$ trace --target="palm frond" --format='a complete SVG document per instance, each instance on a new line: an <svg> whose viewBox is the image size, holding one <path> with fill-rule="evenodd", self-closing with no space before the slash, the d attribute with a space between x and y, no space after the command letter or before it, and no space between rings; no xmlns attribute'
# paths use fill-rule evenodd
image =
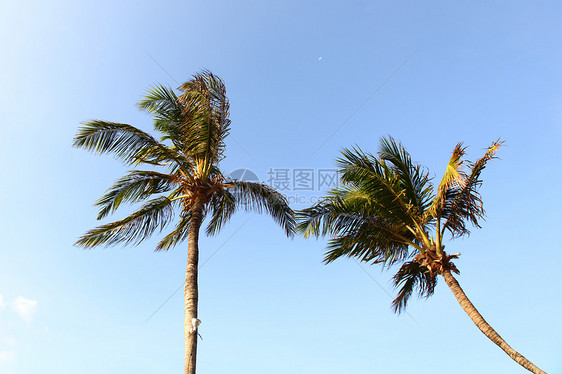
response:
<svg viewBox="0 0 562 374"><path fill-rule="evenodd" d="M161 240L157 246L156 250L167 250L174 247L183 241L188 238L190 222L191 222L191 213L186 213L180 220L176 226L175 230L168 234Z"/></svg>
<svg viewBox="0 0 562 374"><path fill-rule="evenodd" d="M410 155L401 143L396 141L391 137L386 138L382 138L379 153L380 158L392 164L394 173L398 177L399 187L404 192L404 196L409 205L413 205L418 211L417 215L423 213L427 208L431 200L432 188L428 172L420 165L413 163Z"/></svg>
<svg viewBox="0 0 562 374"><path fill-rule="evenodd" d="M119 243L132 244L137 245L150 236L157 230L162 231L173 217L172 200L166 197L160 197L150 201L141 207L141 209L122 220L100 226L89 231L80 238L75 244L82 247L91 248L102 244L108 246Z"/></svg>
<svg viewBox="0 0 562 374"><path fill-rule="evenodd" d="M225 145L224 141L230 130L229 109L229 104L224 83L220 78L207 71L201 73L194 75L192 79L182 84L180 88L183 92L179 97L184 109L184 115L187 120L175 129L177 135L176 138L181 140L182 147L197 166L203 178L208 176L211 166L217 164L223 157Z"/></svg>
<svg viewBox="0 0 562 374"><path fill-rule="evenodd" d="M156 130L162 132L167 135L163 139L171 138L174 131L174 127L180 126L185 119L184 114L183 116L184 109L176 94L172 88L157 84L144 95L142 99L138 102L137 106L140 110L145 111L153 115L154 119L153 123Z"/></svg>
<svg viewBox="0 0 562 374"><path fill-rule="evenodd" d="M428 219L433 218L440 217L443 208L448 195L452 191L455 189L462 188L466 179L466 174L462 169L465 163L465 162L462 158L465 154L466 147L463 147L463 143L458 143L455 148L447 165L446 170L437 189L437 193L433 200L431 207L427 210L426 215Z"/></svg>
<svg viewBox="0 0 562 374"><path fill-rule="evenodd" d="M417 261L409 261L404 263L393 278L394 287L399 288L398 296L393 301L392 305L395 312L400 313L405 310L408 301L413 293L417 293L421 297L428 298L433 294L437 283L437 277L432 275L428 272L426 267L421 266Z"/></svg>
<svg viewBox="0 0 562 374"><path fill-rule="evenodd" d="M296 214L299 223L295 230L307 237L311 235L318 236L328 235L332 237L328 245L328 248L324 260L327 264L343 256L354 257L365 262L390 264L409 256L409 245L417 240L412 233L402 225L395 225L379 215L373 213L368 199L356 194L348 196L333 195L316 204L310 208L299 211Z"/></svg>
<svg viewBox="0 0 562 374"><path fill-rule="evenodd" d="M307 238L313 236L318 237L327 235L331 235L335 228L332 228L332 224L337 219L338 215L334 211L332 201L336 197L328 197L308 208L294 212L298 224L295 227L295 231Z"/></svg>
<svg viewBox="0 0 562 374"><path fill-rule="evenodd" d="M340 170L341 181L346 190L360 189L362 194L368 197L372 207L376 207L378 214L394 224L401 224L413 226L422 221L420 209L416 207L416 202L409 200L399 174L382 159L378 159L374 156L363 152L358 148L342 150L342 157L336 160ZM422 201L425 197L419 196L415 201Z"/></svg>
<svg viewBox="0 0 562 374"><path fill-rule="evenodd" d="M210 214L211 218L206 229L206 235L214 235L218 233L223 226L223 225L227 223L237 208L237 202L235 196L230 193L227 189L220 189L213 197L209 205L210 207Z"/></svg>
<svg viewBox="0 0 562 374"><path fill-rule="evenodd" d="M389 266L410 256L409 245L397 239L392 233L392 229L385 228L368 222L364 222L360 225L357 225L355 229L351 231L346 235L339 236L329 240L324 258L324 263L330 263L341 257L353 257L363 262L367 262L371 264L382 264L385 266ZM373 228L378 227L378 229Z"/></svg>
<svg viewBox="0 0 562 374"><path fill-rule="evenodd" d="M173 161L181 165L181 162L174 152L148 134L130 125L106 121L95 120L84 123L78 131L78 133L74 139L74 147L83 148L99 154L106 153L112 153L128 164L136 164L140 163L157 164L164 161Z"/></svg>
<svg viewBox="0 0 562 374"><path fill-rule="evenodd" d="M478 191L482 183L479 176L486 166L487 162L495 158L495 154L504 142L499 140L493 143L486 151L483 157L471 165L470 173L459 187L449 190L442 211L446 221L443 227L442 231L448 230L454 237L470 233L465 224L469 222L476 227L480 228L479 220L483 218L485 213L480 193Z"/></svg>
<svg viewBox="0 0 562 374"><path fill-rule="evenodd" d="M143 171L135 170L116 181L96 203L95 205L100 208L97 219L101 219L113 212L119 207L122 202L135 202L143 200L151 195L166 192L177 186L178 178L173 175L165 174L153 171Z"/></svg>
<svg viewBox="0 0 562 374"><path fill-rule="evenodd" d="M253 211L259 213L268 213L273 219L277 223L282 227L288 236L293 236L295 223L294 214L285 197L270 186L264 184L244 181L232 181L232 193L235 197L237 206L242 207L247 211Z"/></svg>
<svg viewBox="0 0 562 374"><path fill-rule="evenodd" d="M336 159L336 164L340 169L340 178L343 183L352 184L361 184L365 177L373 175L383 175L383 170L378 159L372 154L363 152L360 148L354 147L350 149L342 149L342 156Z"/></svg>
<svg viewBox="0 0 562 374"><path fill-rule="evenodd" d="M171 87L167 87L157 83L153 88L149 89L143 97L137 104L139 110L165 117L168 117L173 114L181 115L182 109L177 96Z"/></svg>

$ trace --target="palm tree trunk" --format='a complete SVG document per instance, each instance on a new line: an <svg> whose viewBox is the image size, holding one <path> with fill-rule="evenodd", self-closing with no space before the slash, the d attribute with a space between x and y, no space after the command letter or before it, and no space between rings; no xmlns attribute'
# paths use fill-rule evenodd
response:
<svg viewBox="0 0 562 374"><path fill-rule="evenodd" d="M545 374L547 373L540 369L508 345L494 329L489 325L467 297L457 281L453 276L449 270L445 270L442 274L447 284L463 309L479 329L493 342L497 345L515 361L528 370L536 374Z"/></svg>
<svg viewBox="0 0 562 374"><path fill-rule="evenodd" d="M184 326L185 352L185 374L196 374L197 338L198 334L196 330L192 330L192 319L198 317L198 269L199 251L198 246L199 230L202 223L202 218L203 204L200 202L195 202L191 211L192 215L188 235L188 254L186 276L184 292L185 309Z"/></svg>

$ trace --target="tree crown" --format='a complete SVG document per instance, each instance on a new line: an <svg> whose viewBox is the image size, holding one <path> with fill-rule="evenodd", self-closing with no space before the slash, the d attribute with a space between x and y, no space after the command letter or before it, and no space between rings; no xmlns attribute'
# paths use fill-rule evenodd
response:
<svg viewBox="0 0 562 374"><path fill-rule="evenodd" d="M458 255L449 256L444 252L443 237L446 231L454 238L469 234L468 222L477 227L484 214L481 196L478 191L481 184L480 175L489 160L493 159L502 142L496 140L486 151L483 157L475 162L464 161L465 149L461 143L457 144L447 165L445 173L439 184L434 186L427 170L414 162L404 146L392 138L382 138L378 155L367 153L358 148L345 149L337 162L340 169L341 186L329 192L324 199L310 208L297 212L298 223L296 230L305 236L331 236L324 260L328 263L342 257L352 257L365 262L381 264L386 267L399 263L403 264L394 277L394 285L400 289L398 296L394 301L395 310L402 311L414 290L426 298L432 294L436 284L436 275L446 270L458 271L451 261Z"/></svg>
<svg viewBox="0 0 562 374"><path fill-rule="evenodd" d="M85 122L74 139L74 146L100 154L111 153L132 167L149 166L152 170L132 170L114 183L96 203L99 209L98 220L114 212L123 203L135 203L146 201L141 208L122 220L100 226L87 232L77 241L77 245L89 248L99 245L110 245L118 243L138 244L157 231L161 231L171 222L178 211L180 216L175 228L158 244L157 249L167 249L186 239L193 210L201 206L201 215L210 217L206 231L208 235L217 233L237 209L268 213L283 228L287 235L292 235L294 223L293 213L284 197L272 188L264 184L229 179L220 169L220 161L224 158L225 140L230 130L229 105L224 82L209 71L203 71L181 85L178 94L168 86L156 85L139 101L138 108L149 113L153 118L154 130L161 135L159 139L131 125L97 120Z"/></svg>

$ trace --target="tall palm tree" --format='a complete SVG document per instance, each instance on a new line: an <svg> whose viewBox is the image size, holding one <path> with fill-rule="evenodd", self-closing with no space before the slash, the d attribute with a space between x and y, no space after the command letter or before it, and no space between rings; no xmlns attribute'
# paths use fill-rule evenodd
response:
<svg viewBox="0 0 562 374"><path fill-rule="evenodd" d="M392 280L399 293L393 303L394 310L399 313L404 310L411 295L415 293L427 298L434 293L438 276L442 276L461 306L480 330L519 364L534 373L545 373L509 346L491 326L487 323L467 297L452 273L459 273L453 261L460 255L445 252L444 237L447 232L453 239L469 234L468 222L477 227L484 214L481 197L478 191L481 184L480 175L488 162L493 159L502 142L496 141L487 150L482 158L473 163L464 160L465 148L460 142L455 148L442 179L435 190L425 169L412 162L411 156L402 145L391 138L382 138L378 156L366 153L357 148L345 150L337 162L340 168L342 185L330 192L326 198L308 209L297 212L298 223L296 230L306 236L331 236L324 261L329 263L341 257L350 257L361 261L386 267L397 264L401 265Z"/></svg>
<svg viewBox="0 0 562 374"><path fill-rule="evenodd" d="M131 125L97 120L87 122L79 129L74 141L74 146L98 153L112 153L129 165L136 167L141 164L149 166L149 170L133 170L115 182L96 203L99 208L98 220L115 211L124 202L133 203L148 200L141 208L123 219L97 227L87 232L75 243L79 246L90 248L101 245L107 246L119 243L138 244L157 231L161 232L174 218L174 211L179 213L175 228L158 243L157 250L167 250L188 238L188 255L184 295L185 299L184 335L185 339L185 373L194 374L196 369L198 310L198 265L199 253L198 242L200 229L205 217L210 218L205 232L209 235L216 234L238 208L267 213L285 230L286 235L292 235L294 223L293 213L284 197L266 184L229 179L218 167L224 156L225 140L230 130L229 105L223 80L205 70L183 84L178 95L170 88L158 85L149 91L138 104L138 108L152 114L154 129L162 135L159 140Z"/></svg>

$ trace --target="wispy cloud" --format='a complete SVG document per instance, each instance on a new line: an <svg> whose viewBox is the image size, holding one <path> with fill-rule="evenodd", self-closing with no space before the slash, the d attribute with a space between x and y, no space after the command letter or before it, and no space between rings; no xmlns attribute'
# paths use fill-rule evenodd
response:
<svg viewBox="0 0 562 374"><path fill-rule="evenodd" d="M13 362L18 360L17 356L19 341L18 335L24 335L32 331L36 334L37 328L31 326L31 322L37 310L37 300L19 296L9 301L0 293L0 311L6 318L0 319L0 353L0 372L3 372L2 367L11 366ZM27 324L14 324L14 319L20 318Z"/></svg>
<svg viewBox="0 0 562 374"><path fill-rule="evenodd" d="M37 301L20 296L18 296L11 304L12 309L24 320L29 323L32 319L33 315L34 315L37 308Z"/></svg>
<svg viewBox="0 0 562 374"><path fill-rule="evenodd" d="M37 300L31 299L26 298L22 296L18 296L14 301L10 302L6 302L3 295L0 293L0 311L7 307L13 311L17 314L23 319L27 322L30 322L37 308Z"/></svg>

